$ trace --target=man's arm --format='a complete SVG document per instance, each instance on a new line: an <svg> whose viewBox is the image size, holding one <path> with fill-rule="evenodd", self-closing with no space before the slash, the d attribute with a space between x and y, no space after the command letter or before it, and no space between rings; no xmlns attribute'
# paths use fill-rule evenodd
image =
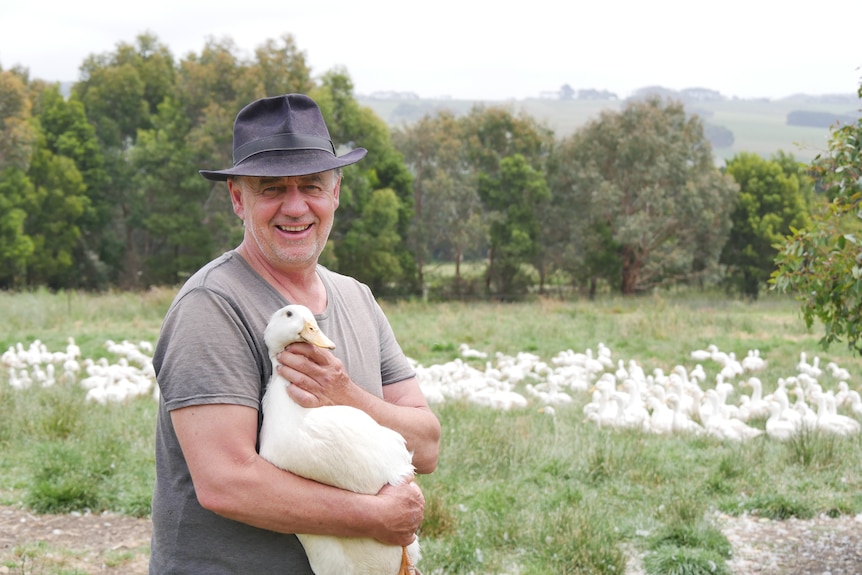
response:
<svg viewBox="0 0 862 575"><path fill-rule="evenodd" d="M189 468L199 503L205 508L225 517L261 528L287 533L309 533L351 537L371 537L388 544L404 546L412 542L423 517L424 500L418 487L412 483L401 486L386 486L378 495L363 495L321 484L279 469L260 457L255 450L258 414L255 409L239 405L215 404L186 407L171 412L172 421Z"/></svg>

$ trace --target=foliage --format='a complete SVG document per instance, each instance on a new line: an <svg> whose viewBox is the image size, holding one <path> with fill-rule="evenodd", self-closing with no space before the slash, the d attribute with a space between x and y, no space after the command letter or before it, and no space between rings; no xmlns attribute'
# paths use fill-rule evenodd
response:
<svg viewBox="0 0 862 575"><path fill-rule="evenodd" d="M480 254L486 243L486 233L491 243L485 289L505 298L524 292L526 286L517 282L522 264L535 264L541 254L541 208L550 195L544 179L544 160L552 143L552 132L529 116L516 114L504 107L474 106L468 115L458 118L444 111L433 117L429 115L413 126L396 132L395 138L413 175L413 191L415 214L413 231L409 236L420 263L419 274L425 289L423 267L428 258L452 258L457 266L452 290L460 295L466 288L459 269L465 257Z"/></svg>
<svg viewBox="0 0 862 575"><path fill-rule="evenodd" d="M33 156L30 171L30 178L34 185L34 192L26 206L28 217L25 227L34 244L33 256L27 266L28 285L45 285L55 288L76 284L70 274L74 269L73 254L81 233L79 225L89 205L83 178L71 159L64 156L56 156L43 146Z"/></svg>
<svg viewBox="0 0 862 575"><path fill-rule="evenodd" d="M0 288L47 287L58 289L146 288L156 284L176 284L210 258L234 247L242 236L241 223L233 212L224 183L202 180L195 169L230 166L232 124L239 109L255 98L289 92L308 93L319 102L337 148L366 147L367 159L344 170L339 210L324 258L326 264L374 285L380 295L524 296L538 283L538 291L587 287L593 296L602 289L630 294L656 286L695 281L704 286L717 284L723 273L718 257L728 236L734 193L729 178L721 178L709 159L712 153L699 119L687 115L680 104L646 100L613 105L596 121L588 122L582 109L566 122L583 125L569 138L559 141L545 122L547 101L525 102L517 113L511 105L472 105L452 101L414 107L427 115L418 122L393 130L356 96L348 72L339 67L315 74L291 34L263 41L249 57L230 38L208 39L201 50L178 59L157 37L146 32L106 53L87 56L69 96L61 95L59 86L31 79L25 69L0 70L0 264ZM742 286L753 285L752 276L768 268L769 237L787 231L770 223L777 214L760 214L757 232L744 246L736 233L725 259ZM801 196L814 207L811 179L791 156L774 156L789 182L795 175ZM454 262L455 276L446 282L427 274L428 267ZM461 272L471 260L486 263L484 279ZM369 221L384 213L388 228L374 231ZM851 244L852 223L840 231ZM594 102L589 117L609 103ZM559 101L571 112L576 100ZM398 202L381 199L387 189ZM571 96L570 86L562 86L561 95ZM727 131L719 124L705 130Z"/></svg>
<svg viewBox="0 0 862 575"><path fill-rule="evenodd" d="M499 175L480 174L478 191L480 197L490 213L489 239L492 256L488 274L490 279L496 283L498 294L505 298L514 296L525 290L525 286L518 286L517 281L522 265L532 263L539 254L540 224L537 212L540 205L550 199L550 193L542 173L531 167L520 153L501 159Z"/></svg>
<svg viewBox="0 0 862 575"><path fill-rule="evenodd" d="M741 153L728 162L725 171L739 184L740 190L731 218L732 222L731 232L722 252L720 261L728 266L728 280L739 292L755 299L775 268L774 260L777 253L776 245L793 229L804 229L807 225L808 208L800 189L799 180L796 173L786 174L780 163L764 159L755 154ZM786 159L786 163L792 167L792 159Z"/></svg>
<svg viewBox="0 0 862 575"><path fill-rule="evenodd" d="M189 123L174 99L168 98L162 102L153 121L154 128L139 131L137 144L128 157L134 169L134 194L129 196L129 219L144 237L141 248L134 247L135 257L139 257L150 282L165 285L176 285L208 261L213 254L212 235L207 227L200 224L206 222L205 204L209 187L203 178L187 168L193 162L193 153L185 144L184 139L189 130Z"/></svg>
<svg viewBox="0 0 862 575"><path fill-rule="evenodd" d="M809 227L805 229L795 229L782 245L776 259L777 268L770 280L776 290L795 293L801 303L803 319L809 328L817 320L823 324L824 332L821 342L824 347L841 340L862 355L862 246L860 233L862 214L859 204L862 199L862 117L854 123L835 126L831 133L827 153L816 158L811 167L828 197L832 198L827 209L816 212ZM862 85L857 92L862 99Z"/></svg>
<svg viewBox="0 0 862 575"><path fill-rule="evenodd" d="M556 241L561 244L568 237L576 237L580 247L609 251L606 256L592 259L592 263L561 261L573 274L584 270L589 274L616 278L622 294L631 294L662 283L695 277L714 265L729 230L729 210L738 189L731 179L719 173L712 162L711 149L705 138L700 120L686 115L682 104L652 98L630 103L620 112L606 112L560 144L556 151L552 184L555 190L556 227L569 233L558 231ZM608 233L612 241L608 244L599 238Z"/></svg>
<svg viewBox="0 0 862 575"><path fill-rule="evenodd" d="M481 256L486 236L483 211L477 191L476 176L467 162L464 148L466 132L464 124L444 110L433 116L427 115L411 126L395 130L393 134L393 142L404 156L404 160L413 177L413 194L414 216L408 238L417 262L418 280L423 289L428 286L425 276L425 264L430 260L449 260L455 263L453 289L456 294L463 293L461 265L465 258Z"/></svg>
<svg viewBox="0 0 862 575"><path fill-rule="evenodd" d="M339 270L368 284L376 292L384 292L388 281L400 274L400 265L396 255L400 237L397 231L398 217L400 202L393 191L387 188L374 191L365 205L361 215L347 233L342 244L342 250L352 256L340 261Z"/></svg>
<svg viewBox="0 0 862 575"><path fill-rule="evenodd" d="M26 234L25 227L27 216L26 206L35 192L32 184L23 171L14 167L8 167L0 173L0 265L0 286L6 289L24 287L26 283L26 275L27 265L35 249L33 240Z"/></svg>
<svg viewBox="0 0 862 575"><path fill-rule="evenodd" d="M21 75L11 71L4 71L0 68L0 170L13 167L26 171L29 164L29 159L36 136L35 132L30 124L31 103L28 97L26 81Z"/></svg>

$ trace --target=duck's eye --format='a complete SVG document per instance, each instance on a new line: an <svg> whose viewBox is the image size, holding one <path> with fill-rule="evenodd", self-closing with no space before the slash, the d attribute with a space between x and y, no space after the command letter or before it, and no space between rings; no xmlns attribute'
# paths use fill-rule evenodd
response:
<svg viewBox="0 0 862 575"><path fill-rule="evenodd" d="M291 311L287 311L285 316L289 318L293 316L293 312Z"/></svg>

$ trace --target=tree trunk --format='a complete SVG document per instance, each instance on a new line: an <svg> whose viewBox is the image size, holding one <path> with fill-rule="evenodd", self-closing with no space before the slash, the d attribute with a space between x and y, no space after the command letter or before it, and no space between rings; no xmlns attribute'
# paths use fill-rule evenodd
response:
<svg viewBox="0 0 862 575"><path fill-rule="evenodd" d="M623 295L630 295L634 293L638 284L639 274L642 263L633 249L629 247L624 247L622 258L621 283L620 290Z"/></svg>

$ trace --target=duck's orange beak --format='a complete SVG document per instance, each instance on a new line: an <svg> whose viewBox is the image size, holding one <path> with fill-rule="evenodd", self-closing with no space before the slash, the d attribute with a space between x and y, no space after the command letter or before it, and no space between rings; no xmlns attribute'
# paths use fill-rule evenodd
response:
<svg viewBox="0 0 862 575"><path fill-rule="evenodd" d="M299 334L302 339L308 343L322 348L331 349L335 349L335 344L326 336L322 333L316 323L306 321L304 327Z"/></svg>

